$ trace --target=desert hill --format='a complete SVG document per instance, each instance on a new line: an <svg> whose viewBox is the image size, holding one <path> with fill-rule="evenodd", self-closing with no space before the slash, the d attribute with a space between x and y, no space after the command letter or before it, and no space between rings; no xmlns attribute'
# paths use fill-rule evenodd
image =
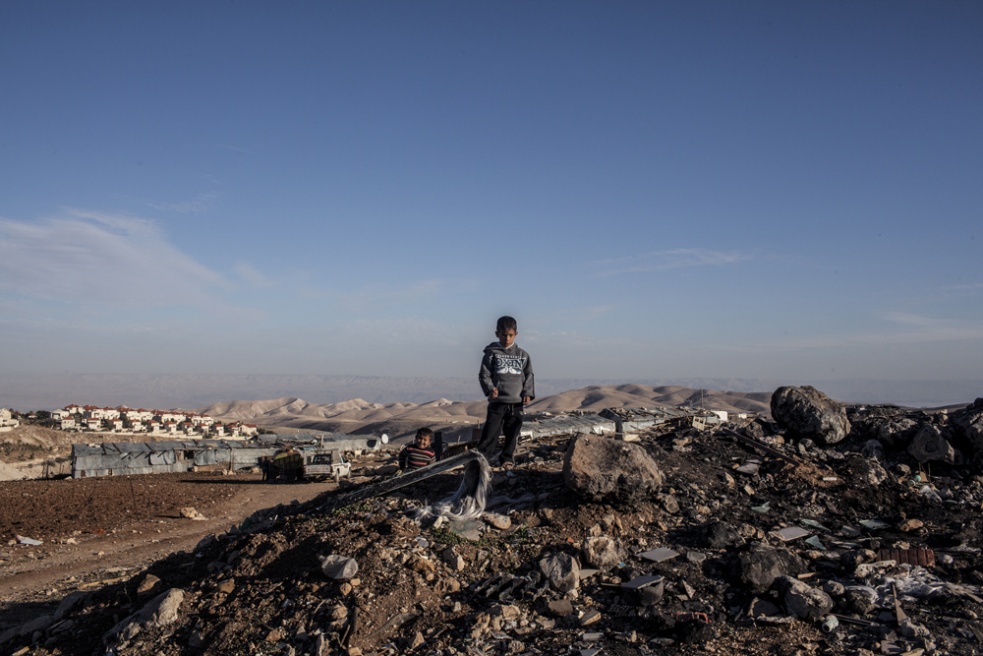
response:
<svg viewBox="0 0 983 656"><path fill-rule="evenodd" d="M352 399L337 403L317 405L295 397L282 397L277 399L249 401L232 401L215 403L197 412L225 420L254 421L265 418L274 423L278 417L292 418L297 417L330 418L345 413L355 412L384 407L380 404L367 402L362 399Z"/></svg>
<svg viewBox="0 0 983 656"><path fill-rule="evenodd" d="M688 406L733 412L745 411L768 413L771 393L741 393L711 390L695 390L687 387L673 386L651 387L633 384L615 386L592 386L560 393L537 401L530 406L530 411L547 412L569 412L577 410L599 410L612 407Z"/></svg>
<svg viewBox="0 0 983 656"><path fill-rule="evenodd" d="M372 403L357 399L330 404L319 405L295 398L286 397L272 400L234 401L213 404L198 411L220 420L249 421L265 427L372 434L386 433L397 436L411 432L422 426L445 429L480 423L484 419L486 404L485 400L469 401L455 401L443 398L421 403ZM595 411L615 407L689 406L734 413L744 411L768 414L771 392L748 393L713 390L703 390L677 386L654 387L635 384L613 386L590 386L563 392L538 399L528 406L527 413L560 413L578 411Z"/></svg>

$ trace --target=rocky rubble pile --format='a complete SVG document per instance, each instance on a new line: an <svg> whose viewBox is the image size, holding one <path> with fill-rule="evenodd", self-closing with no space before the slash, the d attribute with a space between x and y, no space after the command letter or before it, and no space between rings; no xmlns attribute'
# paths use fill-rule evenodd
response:
<svg viewBox="0 0 983 656"><path fill-rule="evenodd" d="M773 422L761 420L705 433L690 429L644 434L637 443L592 436L551 438L527 445L516 470L494 472L492 494L481 520L414 522L409 512L453 492L460 476L441 474L396 494L327 512L328 499L273 508L224 533L207 538L191 553L179 553L125 582L88 593L73 593L33 621L0 634L0 649L16 654L424 654L440 656L490 654L983 654L983 569L980 558L983 481L979 471L983 400L949 416L887 407L843 407L810 388L781 388L772 399Z"/></svg>

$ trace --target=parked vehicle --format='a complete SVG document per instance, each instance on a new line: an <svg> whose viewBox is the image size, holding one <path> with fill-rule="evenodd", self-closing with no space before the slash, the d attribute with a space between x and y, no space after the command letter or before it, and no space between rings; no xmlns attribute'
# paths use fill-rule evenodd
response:
<svg viewBox="0 0 983 656"><path fill-rule="evenodd" d="M305 475L304 468L304 456L291 445L277 452L273 457L265 466L269 468L265 479L271 481L292 482L304 480Z"/></svg>
<svg viewBox="0 0 983 656"><path fill-rule="evenodd" d="M305 456L304 467L304 478L311 480L333 479L337 483L343 478L349 478L351 474L351 463L346 460L340 450L335 449L328 451L317 451Z"/></svg>

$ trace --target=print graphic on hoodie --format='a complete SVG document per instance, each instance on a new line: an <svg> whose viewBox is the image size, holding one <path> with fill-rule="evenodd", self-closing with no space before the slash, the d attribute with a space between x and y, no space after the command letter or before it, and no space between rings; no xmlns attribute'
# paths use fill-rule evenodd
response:
<svg viewBox="0 0 983 656"><path fill-rule="evenodd" d="M525 362L525 358L518 356L504 356L497 353L494 357L496 367L494 371L498 374L522 374Z"/></svg>

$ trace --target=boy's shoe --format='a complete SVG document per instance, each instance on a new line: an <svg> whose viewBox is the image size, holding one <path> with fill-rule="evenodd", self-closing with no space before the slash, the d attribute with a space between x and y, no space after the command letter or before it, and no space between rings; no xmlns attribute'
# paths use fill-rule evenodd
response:
<svg viewBox="0 0 983 656"><path fill-rule="evenodd" d="M509 458L502 461L502 466L503 470L508 471L514 469L516 463L515 463L514 459Z"/></svg>

